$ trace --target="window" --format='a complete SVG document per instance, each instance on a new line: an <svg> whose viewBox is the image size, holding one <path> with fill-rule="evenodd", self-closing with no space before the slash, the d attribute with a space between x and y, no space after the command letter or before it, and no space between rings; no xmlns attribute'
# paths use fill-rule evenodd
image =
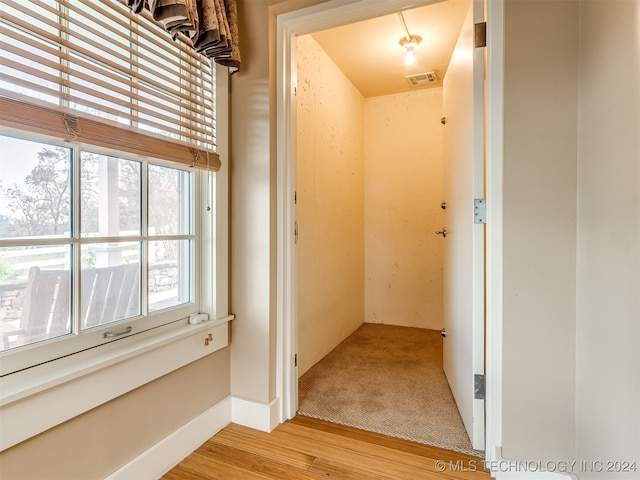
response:
<svg viewBox="0 0 640 480"><path fill-rule="evenodd" d="M196 173L172 165L107 155L93 150L4 136L0 136L0 169L4 172L0 192L4 196L0 208L0 297L2 301L0 350L5 351L65 337L71 337L64 348L53 343L51 355L57 356L88 347L130 332L134 333L197 312L194 267L198 259L196 246L198 203L194 201Z"/></svg>
<svg viewBox="0 0 640 480"><path fill-rule="evenodd" d="M203 204L211 206L214 173L220 166L215 144L215 86L213 66L184 43L172 39L147 16L133 15L117 0L3 0L0 21L0 109L2 113L0 144L0 329L1 374L5 374L184 319L201 309L201 279L215 280L200 269L201 255L201 218L205 214Z"/></svg>

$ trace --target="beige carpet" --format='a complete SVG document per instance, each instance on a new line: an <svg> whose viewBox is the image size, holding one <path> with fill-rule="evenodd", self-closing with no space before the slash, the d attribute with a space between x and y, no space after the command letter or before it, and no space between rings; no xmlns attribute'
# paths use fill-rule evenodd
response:
<svg viewBox="0 0 640 480"><path fill-rule="evenodd" d="M464 427L442 368L442 338L439 331L377 324L363 324L360 328L303 375L299 381L299 414L469 454L481 456L482 452L473 449Z"/></svg>

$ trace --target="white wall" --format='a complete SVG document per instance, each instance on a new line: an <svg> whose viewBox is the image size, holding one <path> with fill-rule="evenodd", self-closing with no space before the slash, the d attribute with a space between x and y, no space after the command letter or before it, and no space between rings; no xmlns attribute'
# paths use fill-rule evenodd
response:
<svg viewBox="0 0 640 480"><path fill-rule="evenodd" d="M635 1L583 0L579 2L507 0L506 4L505 69L504 221L503 456L523 460L580 459L575 471L581 478L638 478L638 471L628 473L597 471L615 461L640 463L640 205L640 5Z"/></svg>
<svg viewBox="0 0 640 480"><path fill-rule="evenodd" d="M572 459L575 455L575 337L576 315L576 196L578 84L578 29L579 1L507 0L505 4L503 227L503 433L503 453L506 458L525 460Z"/></svg>
<svg viewBox="0 0 640 480"><path fill-rule="evenodd" d="M276 218L274 128L271 123L276 114L270 106L269 89L269 29L268 0L239 1L239 28L242 53L242 70L231 78L231 216L231 295L230 310L237 316L232 325L231 356L231 391L234 396L262 404L269 404L275 398L275 334L276 326L275 309L276 259L275 224Z"/></svg>
<svg viewBox="0 0 640 480"><path fill-rule="evenodd" d="M579 126L577 279L576 364L576 437L578 459L586 461L636 461L640 470L640 91L640 3L632 0L609 1L588 0L581 3L580 21L580 103ZM587 472L579 478L640 478L640 471L626 473ZM603 72L610 81L603 81Z"/></svg>
<svg viewBox="0 0 640 480"><path fill-rule="evenodd" d="M443 238L434 232L443 228L444 212L440 206L443 199L443 162L442 87L400 94L369 98L365 102L365 144L366 152L365 185L365 322L436 329L442 329L442 297L443 293L442 272Z"/></svg>
<svg viewBox="0 0 640 480"><path fill-rule="evenodd" d="M297 214L299 235L297 244L298 286L298 374L302 375L363 323L364 313L364 133L363 121L364 98L330 59L310 35L298 37L296 54L298 70L297 95Z"/></svg>

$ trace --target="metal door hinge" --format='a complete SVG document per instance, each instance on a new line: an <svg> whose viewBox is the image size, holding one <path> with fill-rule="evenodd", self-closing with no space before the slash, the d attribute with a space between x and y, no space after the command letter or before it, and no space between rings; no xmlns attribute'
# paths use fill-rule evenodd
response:
<svg viewBox="0 0 640 480"><path fill-rule="evenodd" d="M482 22L474 24L474 47L479 48L486 47L487 43L486 36L486 22Z"/></svg>
<svg viewBox="0 0 640 480"><path fill-rule="evenodd" d="M486 205L486 198L478 198L474 200L474 223L479 224L486 224L486 212L487 214Z"/></svg>
<svg viewBox="0 0 640 480"><path fill-rule="evenodd" d="M294 356L294 367L297 367L298 365L298 356L296 353Z"/></svg>
<svg viewBox="0 0 640 480"><path fill-rule="evenodd" d="M474 374L474 399L485 400L486 394L486 378L484 374Z"/></svg>
<svg viewBox="0 0 640 480"><path fill-rule="evenodd" d="M294 191L294 204L298 205L297 204L297 191Z"/></svg>
<svg viewBox="0 0 640 480"><path fill-rule="evenodd" d="M297 221L295 221L294 226L294 241L297 245L298 237L298 225Z"/></svg>

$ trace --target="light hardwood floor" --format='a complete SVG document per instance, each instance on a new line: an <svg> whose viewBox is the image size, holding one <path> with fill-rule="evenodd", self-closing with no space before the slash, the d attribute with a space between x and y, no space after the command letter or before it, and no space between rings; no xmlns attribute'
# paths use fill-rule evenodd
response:
<svg viewBox="0 0 640 480"><path fill-rule="evenodd" d="M480 458L373 433L306 417L299 416L280 425L269 434L234 424L227 426L165 475L164 480L197 480L212 479L235 480L253 479L314 480L325 478L351 480L360 479L411 480L430 479L479 480L492 478L482 469L483 464Z"/></svg>

